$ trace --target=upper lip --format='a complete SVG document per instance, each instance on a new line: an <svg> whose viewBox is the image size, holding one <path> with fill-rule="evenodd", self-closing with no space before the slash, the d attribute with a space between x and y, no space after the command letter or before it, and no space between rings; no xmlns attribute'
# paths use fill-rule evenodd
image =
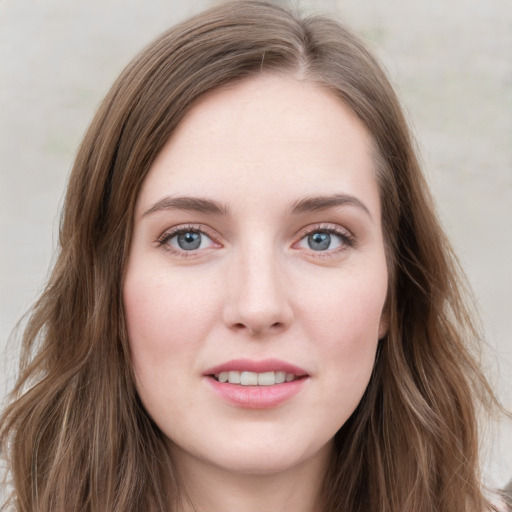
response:
<svg viewBox="0 0 512 512"><path fill-rule="evenodd" d="M305 376L309 374L303 369L290 363L276 359L253 360L245 359L235 359L220 364L205 370L204 375L215 375L222 372L237 371L245 371L259 373L274 371L280 371L296 375L297 376Z"/></svg>

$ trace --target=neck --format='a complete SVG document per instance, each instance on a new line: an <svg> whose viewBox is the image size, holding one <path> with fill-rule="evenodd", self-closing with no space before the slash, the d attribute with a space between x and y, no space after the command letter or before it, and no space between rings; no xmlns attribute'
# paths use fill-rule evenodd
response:
<svg viewBox="0 0 512 512"><path fill-rule="evenodd" d="M179 458L178 471L182 489L181 502L178 509L184 512L265 512L276 509L281 512L319 512L319 496L329 459L330 445L312 458L280 471L271 471L259 474L241 473L220 468L189 456Z"/></svg>

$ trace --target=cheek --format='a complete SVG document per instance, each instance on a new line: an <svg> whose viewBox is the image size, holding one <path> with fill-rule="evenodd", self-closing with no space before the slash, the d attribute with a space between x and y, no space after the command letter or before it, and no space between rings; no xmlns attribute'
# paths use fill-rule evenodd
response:
<svg viewBox="0 0 512 512"><path fill-rule="evenodd" d="M298 295L304 297L302 308L303 314L308 318L307 322L311 330L310 337L320 339L328 340L326 349L334 349L349 354L353 352L357 355L357 351L352 350L357 346L362 350L367 341L372 342L377 341L387 290L387 273L385 267L379 272L356 271L351 269L344 272L335 273L331 278L326 280L314 279L301 290Z"/></svg>
<svg viewBox="0 0 512 512"><path fill-rule="evenodd" d="M202 290L191 285L189 281L178 276L173 277L165 276L165 272L157 269L141 271L140 267L134 272L129 268L126 275L123 292L123 298L130 348L135 371L138 378L153 378L161 368L167 374L178 372L185 362L192 360L195 353L210 328L211 319L214 315L215 303Z"/></svg>
<svg viewBox="0 0 512 512"><path fill-rule="evenodd" d="M383 308L387 290L387 274L384 263L380 272L348 272L323 284L318 280L314 293L309 293L309 308L303 307L306 328L310 339L314 340L317 352L319 373L327 377L323 382L325 395L341 406L337 409L342 414L341 423L346 420L348 414L356 407L366 388L372 373L377 348Z"/></svg>

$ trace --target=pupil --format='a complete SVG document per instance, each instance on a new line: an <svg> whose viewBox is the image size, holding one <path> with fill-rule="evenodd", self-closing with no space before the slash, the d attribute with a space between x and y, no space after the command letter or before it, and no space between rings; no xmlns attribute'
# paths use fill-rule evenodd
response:
<svg viewBox="0 0 512 512"><path fill-rule="evenodd" d="M201 237L200 233L192 232L187 232L178 235L177 240L179 247L184 250L194 250L200 247L201 241Z"/></svg>
<svg viewBox="0 0 512 512"><path fill-rule="evenodd" d="M308 236L308 244L311 249L321 251L326 250L329 248L331 240L331 235L328 233L322 233L318 232L312 234Z"/></svg>

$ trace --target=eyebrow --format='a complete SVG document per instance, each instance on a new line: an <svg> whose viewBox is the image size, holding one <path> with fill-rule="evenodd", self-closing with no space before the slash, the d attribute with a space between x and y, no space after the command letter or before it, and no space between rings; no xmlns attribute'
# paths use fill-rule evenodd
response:
<svg viewBox="0 0 512 512"><path fill-rule="evenodd" d="M159 211L173 209L218 215L229 215L229 209L224 205L216 201L208 199L192 197L175 197L167 196L158 201L145 211L143 213L143 217Z"/></svg>
<svg viewBox="0 0 512 512"><path fill-rule="evenodd" d="M300 200L294 203L291 208L292 214L299 214L320 211L340 206L348 205L357 207L363 211L373 220L370 212L368 208L361 200L354 196L346 194L332 194L334 195L308 197Z"/></svg>
<svg viewBox="0 0 512 512"><path fill-rule="evenodd" d="M229 208L225 205L214 200L194 197L178 197L166 196L155 203L149 208L143 212L143 216L147 216L159 211L173 209L225 216L229 215ZM348 194L334 194L326 196L317 196L307 197L293 203L291 209L291 214L299 214L320 211L341 206L348 205L358 207L363 211L372 219L370 212L364 203L356 197Z"/></svg>

